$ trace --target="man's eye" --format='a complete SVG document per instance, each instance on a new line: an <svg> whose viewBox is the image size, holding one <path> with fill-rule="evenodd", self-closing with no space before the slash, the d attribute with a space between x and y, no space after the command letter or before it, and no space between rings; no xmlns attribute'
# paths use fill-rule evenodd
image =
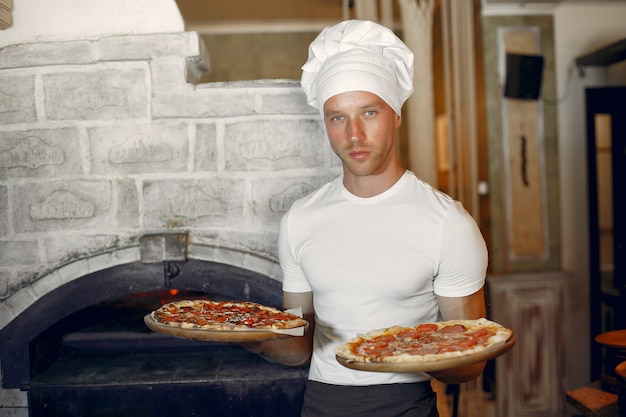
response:
<svg viewBox="0 0 626 417"><path fill-rule="evenodd" d="M369 110L365 112L365 115L369 117L372 117L376 115L376 111L374 110Z"/></svg>

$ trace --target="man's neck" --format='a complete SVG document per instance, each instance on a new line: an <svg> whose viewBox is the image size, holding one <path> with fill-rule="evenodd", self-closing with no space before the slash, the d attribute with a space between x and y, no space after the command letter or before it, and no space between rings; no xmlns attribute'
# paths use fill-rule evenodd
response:
<svg viewBox="0 0 626 417"><path fill-rule="evenodd" d="M344 175L344 178L343 182L346 189L355 196L363 198L373 197L386 191L390 188L403 176L406 171L406 169L400 165L396 165L393 169L388 170L383 173L364 176Z"/></svg>

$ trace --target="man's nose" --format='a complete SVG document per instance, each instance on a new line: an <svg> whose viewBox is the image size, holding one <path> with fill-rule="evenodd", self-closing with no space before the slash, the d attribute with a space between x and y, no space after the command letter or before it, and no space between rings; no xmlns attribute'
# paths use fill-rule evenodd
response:
<svg viewBox="0 0 626 417"><path fill-rule="evenodd" d="M348 137L351 142L357 142L363 139L364 137L364 131L359 120L352 120L348 125Z"/></svg>

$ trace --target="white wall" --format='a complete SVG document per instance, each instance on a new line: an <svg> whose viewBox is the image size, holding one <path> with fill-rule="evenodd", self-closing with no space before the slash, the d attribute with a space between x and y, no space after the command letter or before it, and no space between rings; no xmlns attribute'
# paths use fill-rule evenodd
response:
<svg viewBox="0 0 626 417"><path fill-rule="evenodd" d="M617 84L626 85L626 66L618 64L610 68L587 67L586 76L582 78L574 68L575 58L603 47L626 37L626 2L603 2L587 1L560 4L554 11L556 65L559 103L558 110L561 217L563 257L563 268L573 274L570 303L567 369L569 374L566 383L569 390L590 383L590 370L588 366L590 336L589 329L589 265L588 202L586 167L586 138L584 88L590 86Z"/></svg>
<svg viewBox="0 0 626 417"><path fill-rule="evenodd" d="M25 0L15 0L13 12L13 26L0 32L0 48L12 44L98 38L111 35L130 35L179 32L184 31L184 24L175 0Z"/></svg>

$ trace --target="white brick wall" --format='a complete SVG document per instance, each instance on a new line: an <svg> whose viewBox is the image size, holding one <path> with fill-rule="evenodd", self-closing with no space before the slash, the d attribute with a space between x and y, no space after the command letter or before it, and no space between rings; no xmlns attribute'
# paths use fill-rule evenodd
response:
<svg viewBox="0 0 626 417"><path fill-rule="evenodd" d="M179 232L190 234L189 257L233 264L280 279L276 263L276 236L279 219L293 200L306 194L339 173L339 164L330 150L316 112L307 106L297 81L274 80L198 85L192 84L205 65L206 51L195 33L132 36L117 36L94 40L12 45L0 50L0 329L37 299L55 287L89 272L138 259L140 237L147 234ZM0 412L16 413L16 398L18 410L25 406L24 393L0 390Z"/></svg>

